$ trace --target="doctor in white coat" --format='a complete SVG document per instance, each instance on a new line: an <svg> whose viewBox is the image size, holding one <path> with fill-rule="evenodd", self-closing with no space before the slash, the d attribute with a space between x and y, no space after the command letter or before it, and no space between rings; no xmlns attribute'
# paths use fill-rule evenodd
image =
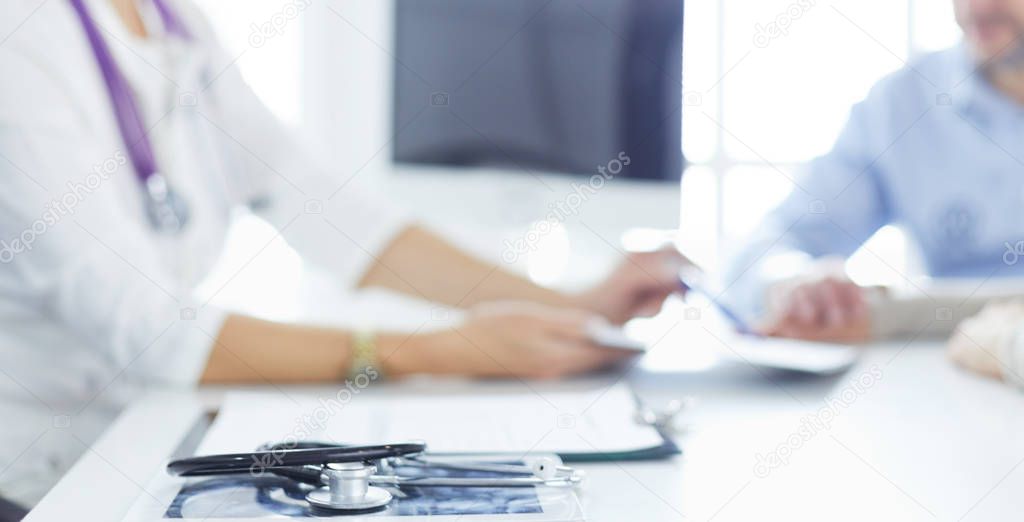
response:
<svg viewBox="0 0 1024 522"><path fill-rule="evenodd" d="M600 368L623 356L592 344L586 333L587 323L600 315L616 323L656 311L675 288L674 252L632 256L598 286L575 296L551 291L468 255L415 224L391 204L345 185L346 174L320 168L304 153L252 93L196 8L183 0L8 0L0 4L0 313L0 497L30 507L90 445L130 398L149 386L191 387L201 383L332 381L366 368L390 376L430 373L482 376L553 377ZM194 291L220 254L231 219L246 207L265 219L307 260L331 271L344 288L383 287L469 310L463 323L451 329L415 334L356 331L262 321L198 302Z"/></svg>

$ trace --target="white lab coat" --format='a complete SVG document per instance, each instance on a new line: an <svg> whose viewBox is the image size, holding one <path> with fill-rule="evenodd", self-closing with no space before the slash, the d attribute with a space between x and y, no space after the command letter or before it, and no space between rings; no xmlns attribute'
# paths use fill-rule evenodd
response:
<svg viewBox="0 0 1024 522"><path fill-rule="evenodd" d="M131 397L152 386L192 387L198 380L226 312L197 300L193 291L219 256L232 215L250 203L303 257L336 274L343 285L353 283L407 221L401 213L345 184L350 173L331 173L313 164L245 84L231 58L216 43L209 26L187 0L167 0L196 39L185 46L166 36L151 3L139 0L152 38L144 42L128 33L106 0L86 2L135 94L156 151L158 167L189 204L192 220L183 234L170 237L153 232L145 216L141 192L116 123L106 87L79 20L67 1L9 0L0 3L0 287L0 495L31 506L91 444Z"/></svg>

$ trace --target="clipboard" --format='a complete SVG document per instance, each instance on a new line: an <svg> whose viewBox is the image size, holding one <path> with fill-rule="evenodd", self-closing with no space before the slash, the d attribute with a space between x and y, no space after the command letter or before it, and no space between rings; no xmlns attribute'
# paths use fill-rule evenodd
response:
<svg viewBox="0 0 1024 522"><path fill-rule="evenodd" d="M627 384L619 383L611 386L583 391L538 391L531 388L515 393L432 395L394 399L384 396L343 393L345 397L353 396L346 404L334 398L253 392L232 393L227 396L216 419L197 449L197 454L227 453L256 447L269 441L280 441L289 437L331 441L344 444L369 444L384 441L420 440L426 442L428 453L442 455L477 454L507 454L517 456L533 454L557 454L566 462L596 462L654 460L680 454L680 448L662 429L636 421L638 404Z"/></svg>

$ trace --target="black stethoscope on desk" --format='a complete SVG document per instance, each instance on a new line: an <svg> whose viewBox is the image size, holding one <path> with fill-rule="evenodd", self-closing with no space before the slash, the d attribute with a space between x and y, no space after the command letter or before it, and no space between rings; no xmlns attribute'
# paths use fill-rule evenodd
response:
<svg viewBox="0 0 1024 522"><path fill-rule="evenodd" d="M438 456L425 455L426 444L419 442L365 446L342 446L308 442L296 444L265 445L254 452L193 457L170 462L167 466L168 474L184 477L194 477L245 474L259 476L266 472L300 483L317 487L306 495L306 501L314 507L335 511L364 511L383 507L391 502L393 495L382 487L532 487L536 486L573 487L582 483L584 475L581 471L562 465L550 458L538 458L527 465L446 460ZM475 477L432 476L424 474L401 475L396 471L400 468L439 469L486 473L499 476Z"/></svg>
<svg viewBox="0 0 1024 522"><path fill-rule="evenodd" d="M174 234L183 230L189 219L188 209L184 202L170 186L165 176L158 171L153 149L137 105L127 81L117 66L112 54L101 34L97 24L84 4L84 0L69 0L80 20L93 51L109 93L120 132L137 177L146 199L146 213L152 227L160 233ZM162 0L152 1L169 35L188 40L190 36L178 18Z"/></svg>

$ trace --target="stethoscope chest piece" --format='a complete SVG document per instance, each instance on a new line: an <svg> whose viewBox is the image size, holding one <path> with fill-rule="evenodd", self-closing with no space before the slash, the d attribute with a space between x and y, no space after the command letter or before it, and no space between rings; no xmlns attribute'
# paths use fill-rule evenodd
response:
<svg viewBox="0 0 1024 522"><path fill-rule="evenodd" d="M184 202L168 185L163 175L159 173L153 173L146 181L145 185L147 200L146 210L150 223L155 230L169 234L175 234L181 231L187 224L189 219L188 208Z"/></svg>
<svg viewBox="0 0 1024 522"><path fill-rule="evenodd" d="M386 506L392 499L392 494L386 490L369 484L371 476L376 472L375 466L366 464L362 462L347 462L343 463L333 463L325 465L322 472L322 480L326 485L307 494L306 499L313 506L327 510L346 511L368 510Z"/></svg>

